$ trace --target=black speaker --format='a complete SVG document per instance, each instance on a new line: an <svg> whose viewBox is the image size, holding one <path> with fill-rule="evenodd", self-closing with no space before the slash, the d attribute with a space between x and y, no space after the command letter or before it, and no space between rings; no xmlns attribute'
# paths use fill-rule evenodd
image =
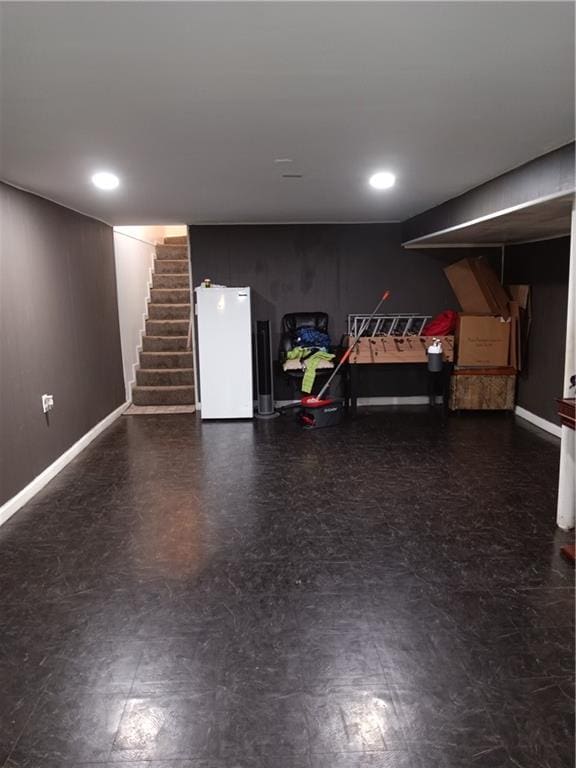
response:
<svg viewBox="0 0 576 768"><path fill-rule="evenodd" d="M257 412L255 415L260 418L274 418L280 414L274 410L273 381L271 346L270 321L256 321L256 347L257 369Z"/></svg>

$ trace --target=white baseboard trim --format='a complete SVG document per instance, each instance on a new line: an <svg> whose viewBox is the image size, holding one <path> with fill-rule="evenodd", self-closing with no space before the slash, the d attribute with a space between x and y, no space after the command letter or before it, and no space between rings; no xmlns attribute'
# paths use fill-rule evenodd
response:
<svg viewBox="0 0 576 768"><path fill-rule="evenodd" d="M142 342L136 349L137 361L132 364L131 369L131 377L130 381L126 385L126 400L131 402L132 398L132 389L136 384L136 371L138 367L139 363L139 355L142 348Z"/></svg>
<svg viewBox="0 0 576 768"><path fill-rule="evenodd" d="M392 405L397 406L420 405L429 405L429 400L428 396L390 396L368 397L359 397L357 401L359 406L385 406ZM442 402L442 398L438 397L435 402L439 403Z"/></svg>
<svg viewBox="0 0 576 768"><path fill-rule="evenodd" d="M126 397L127 402L132 400L132 389L136 384L136 371L139 366L140 354L143 348L143 337L146 331L146 322L148 318L148 304L150 302L154 271L153 266L149 266L147 289L144 305L144 310L142 314L141 325L139 335L139 344L136 349L135 356L136 358L131 367L131 379L125 383Z"/></svg>
<svg viewBox="0 0 576 768"><path fill-rule="evenodd" d="M428 396L392 396L370 397L358 397L357 402L358 406L384 406L395 405L399 406L422 405L429 405L429 400ZM295 400L275 400L274 403L275 408L278 408L293 404ZM444 401L440 395L436 399L436 404L440 404ZM201 402L196 402L196 409L201 412ZM255 401L253 406L257 407L257 401Z"/></svg>
<svg viewBox="0 0 576 768"><path fill-rule="evenodd" d="M427 396L383 396L381 397L358 397L357 402L358 406L379 406L396 405L400 406L409 405L429 405L429 400ZM293 400L275 400L275 407L282 407L293 403ZM442 403L442 398L438 397L436 403Z"/></svg>
<svg viewBox="0 0 576 768"><path fill-rule="evenodd" d="M515 415L522 419L523 419L545 431L561 439L562 431L561 426L553 423L517 405L514 410Z"/></svg>
<svg viewBox="0 0 576 768"><path fill-rule="evenodd" d="M4 523L35 495L102 432L119 417L128 406L130 402L125 402L107 416L84 435L40 474L19 492L0 507L0 526Z"/></svg>

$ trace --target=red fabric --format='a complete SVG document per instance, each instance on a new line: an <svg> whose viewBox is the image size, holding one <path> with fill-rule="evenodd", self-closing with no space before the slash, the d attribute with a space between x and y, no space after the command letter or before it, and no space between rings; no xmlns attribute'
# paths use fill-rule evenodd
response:
<svg viewBox="0 0 576 768"><path fill-rule="evenodd" d="M450 335L454 333L457 326L458 314L452 310L445 310L431 320L424 328L421 335L430 336L439 336Z"/></svg>

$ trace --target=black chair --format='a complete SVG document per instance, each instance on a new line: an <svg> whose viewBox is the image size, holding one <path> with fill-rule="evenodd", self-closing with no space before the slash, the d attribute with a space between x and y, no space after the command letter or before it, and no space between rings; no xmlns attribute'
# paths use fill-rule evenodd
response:
<svg viewBox="0 0 576 768"><path fill-rule="evenodd" d="M281 332L279 358L282 367L287 358L287 352L298 346L296 331L304 326L328 334L329 315L324 312L297 312L284 315L281 322ZM300 370L288 370L283 373L288 377L292 385L299 393L301 390L301 383L304 373ZM318 369L313 388L315 395L332 372L331 369Z"/></svg>

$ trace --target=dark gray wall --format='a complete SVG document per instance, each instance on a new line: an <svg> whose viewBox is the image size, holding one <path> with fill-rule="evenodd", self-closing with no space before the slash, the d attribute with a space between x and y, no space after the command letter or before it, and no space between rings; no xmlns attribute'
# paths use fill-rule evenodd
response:
<svg viewBox="0 0 576 768"><path fill-rule="evenodd" d="M273 345L276 352L282 315L289 312L318 310L329 312L331 337L337 342L345 331L347 314L371 312L383 291L390 288L392 294L385 311L434 314L446 308L460 309L441 268L446 264L463 257L467 251L406 250L401 247L401 228L399 224L356 224L352 225L261 225L239 226L190 226L190 238L193 279L196 286L207 276L215 283L252 286L271 305ZM396 369L362 370L361 394L365 396L426 394L426 380L421 367ZM281 377L276 382L276 397L281 400L288 396Z"/></svg>
<svg viewBox="0 0 576 768"><path fill-rule="evenodd" d="M556 398L561 397L563 389L568 287L570 237L508 247L505 256L505 282L510 283L529 283L532 288L532 305L533 317L524 370L519 374L517 401L520 406L554 423L558 424Z"/></svg>
<svg viewBox="0 0 576 768"><path fill-rule="evenodd" d="M574 156L575 144L571 143L554 151L541 156L521 166L442 204L412 218L403 223L402 241L406 242L495 212L545 196L574 190Z"/></svg>
<svg viewBox="0 0 576 768"><path fill-rule="evenodd" d="M109 226L28 193L0 183L0 504L14 495L96 424L125 400L117 306L112 230ZM55 396L55 407L48 420L41 410L41 396L45 392Z"/></svg>

